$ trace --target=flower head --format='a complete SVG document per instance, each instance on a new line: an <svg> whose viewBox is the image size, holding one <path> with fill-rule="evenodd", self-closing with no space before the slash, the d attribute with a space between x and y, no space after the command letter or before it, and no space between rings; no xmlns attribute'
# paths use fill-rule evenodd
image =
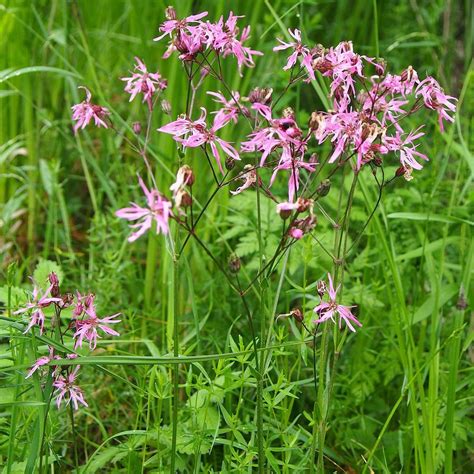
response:
<svg viewBox="0 0 474 474"><path fill-rule="evenodd" d="M163 78L159 72L153 73L148 72L146 65L137 57L135 57L136 64L131 77L122 78L123 81L128 81L124 90L130 94L130 101L132 101L138 94L143 93L143 102L147 102L149 109L151 110L153 106L152 98L156 92L163 90L167 87L167 81Z"/></svg>
<svg viewBox="0 0 474 474"><path fill-rule="evenodd" d="M440 130L444 131L443 119L450 122L454 122L454 118L448 114L456 112L456 105L450 101L456 101L456 98L446 95L437 81L429 75L426 79L419 83L415 91L415 96L417 97L422 96L425 106L430 109L437 111Z"/></svg>
<svg viewBox="0 0 474 474"><path fill-rule="evenodd" d="M59 375L52 385L56 388L57 397L56 402L58 409L62 401L64 400L67 407L72 402L75 410L77 410L79 403L87 407L88 405L84 398L82 390L76 384L77 373L81 366L77 365L74 369L66 375Z"/></svg>
<svg viewBox="0 0 474 474"><path fill-rule="evenodd" d="M34 283L32 295L32 300L26 304L26 306L14 312L14 314L20 314L31 311L30 321L24 333L28 332L33 326L38 325L40 329L40 333L42 334L44 330L44 326L45 318L44 309L54 303L58 303L62 301L61 298L49 296L54 285L52 283L45 292L40 297L40 288Z"/></svg>
<svg viewBox="0 0 474 474"><path fill-rule="evenodd" d="M164 22L162 24L159 29L162 34L154 39L154 41L158 41L166 36L170 36L174 33L179 34L184 31L192 33L199 24L201 19L207 16L208 12L202 12L195 15L191 15L180 20L176 19L176 15L174 11L168 10L168 19Z"/></svg>
<svg viewBox="0 0 474 474"><path fill-rule="evenodd" d="M156 231L158 235L160 233L167 234L169 230L169 218L172 214L172 203L162 196L157 189L148 189L140 176L139 183L145 195L147 202L147 208L141 207L132 202L130 207L117 210L115 216L131 221L138 221L137 223L130 226L133 229L137 229L128 239L129 242L133 242L143 235L147 230L151 229L153 222L156 224Z"/></svg>
<svg viewBox="0 0 474 474"><path fill-rule="evenodd" d="M306 46L302 44L300 30L296 29L292 31L288 29L289 34L295 40L291 42L285 42L277 38L280 44L272 49L275 51L290 49L294 50L288 58L286 64L283 68L283 70L289 70L294 66L299 56L302 56L302 64L308 72L308 76L313 80L315 80L315 76L312 64L312 55L310 49Z"/></svg>
<svg viewBox="0 0 474 474"><path fill-rule="evenodd" d="M120 322L120 320L114 319L121 314L119 313L103 318L99 318L97 315L94 300L94 295L89 295L84 298L83 315L84 319L76 319L75 325L76 331L72 337L76 340L74 348L81 347L84 339L88 340L91 351L95 349L97 342L97 338L99 338L98 329L109 335L115 336L119 336L119 333L108 326L111 324L115 324Z"/></svg>
<svg viewBox="0 0 474 474"><path fill-rule="evenodd" d="M216 119L226 124L231 121L237 124L238 117L240 110L243 110L239 104L240 96L239 92L233 90L231 99L227 100L221 92L207 92L208 95L215 97L215 102L222 104L222 108L217 111L211 113L216 114Z"/></svg>
<svg viewBox="0 0 474 474"><path fill-rule="evenodd" d="M86 90L86 99L82 102L71 107L73 112L72 116L72 120L77 122L74 126L74 133L77 133L77 129L84 129L91 121L93 119L96 126L99 127L109 128L104 120L106 116L111 114L110 113L107 108L97 105L91 104L91 92L85 87L81 86L78 88Z"/></svg>
<svg viewBox="0 0 474 474"><path fill-rule="evenodd" d="M212 127L208 127L205 120L207 115L206 109L201 107L201 116L195 121L185 118L181 118L162 127L158 131L171 134L175 140L179 142L185 147L194 148L208 144L221 172L224 173L221 162L221 158L218 147L221 149L224 154L235 160L240 160L237 150L228 142L218 137L215 133L229 122L223 115L215 115Z"/></svg>
<svg viewBox="0 0 474 474"><path fill-rule="evenodd" d="M253 50L243 44L250 36L250 26L244 27L239 39L240 30L237 26L237 20L244 17L235 15L231 11L228 18L225 22L222 16L215 25L208 24L208 26L212 40L211 44L213 49L224 57L232 55L236 58L239 70L241 71L242 66L250 67L254 66L253 56L260 56L264 54L259 51Z"/></svg>
<svg viewBox="0 0 474 474"><path fill-rule="evenodd" d="M48 364L53 360L61 359L58 355L54 355L54 347L50 346L49 347L49 355L47 356L43 356L37 359L34 364L33 364L26 377L27 378L31 377L39 368Z"/></svg>
<svg viewBox="0 0 474 474"><path fill-rule="evenodd" d="M384 144L389 151L398 152L401 165L406 168L412 170L410 169L422 170L422 165L415 159L420 158L428 162L428 157L425 155L417 151L418 144L414 144L414 141L423 136L424 132L420 132L421 127L407 134L402 135L398 130L394 136L386 136L384 139Z"/></svg>
<svg viewBox="0 0 474 474"><path fill-rule="evenodd" d="M337 301L337 292L339 291L340 285L334 290L333 281L331 276L328 272L329 287L327 291L329 298L329 302L322 302L312 310L320 317L312 322L319 324L330 319L334 322L334 318L337 314L339 317L339 327L341 327L343 321L353 333L356 330L352 324L353 323L361 327L362 325L351 312L351 307L340 305Z"/></svg>

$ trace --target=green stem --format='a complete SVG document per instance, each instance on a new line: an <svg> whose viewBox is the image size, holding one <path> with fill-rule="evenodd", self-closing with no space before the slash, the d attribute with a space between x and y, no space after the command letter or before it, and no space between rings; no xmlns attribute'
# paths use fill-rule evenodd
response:
<svg viewBox="0 0 474 474"><path fill-rule="evenodd" d="M327 428L327 419L329 408L329 401L333 385L334 372L337 360L337 352L334 353L332 364L326 379L326 368L328 363L329 353L329 332L331 328L327 324L323 327L321 347L321 351L318 370L319 376L319 380L317 397L319 409L319 447L317 469L319 473L324 474L324 453L325 439ZM353 177L351 186L347 200L342 223L336 231L334 257L334 284L336 288L339 280L343 276L339 274L339 268L343 263L341 260L341 254L344 238L344 233L347 238L349 220L353 202L354 195L358 179L358 173L356 172ZM342 199L343 186L341 186L341 192L339 202L339 211ZM315 424L317 419L314 419Z"/></svg>
<svg viewBox="0 0 474 474"><path fill-rule="evenodd" d="M179 354L179 335L178 331L179 301L179 260L176 254L173 256L172 277L172 281L171 294L169 298L169 303L171 303L171 308L169 308L169 315L171 315L173 319L173 355L176 359ZM177 442L178 416L179 386L179 365L175 364L173 367L173 398L172 421L172 439L171 454L170 473L175 474ZM177 226L176 239L176 249L179 245L179 226Z"/></svg>

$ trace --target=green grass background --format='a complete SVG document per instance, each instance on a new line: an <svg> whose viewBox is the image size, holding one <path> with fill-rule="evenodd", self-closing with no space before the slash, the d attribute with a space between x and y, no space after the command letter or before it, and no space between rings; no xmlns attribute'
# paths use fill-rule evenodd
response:
<svg viewBox="0 0 474 474"><path fill-rule="evenodd" d="M205 253L192 243L187 250L178 276L179 294L174 294L172 261L164 240L151 235L130 246L126 241L127 228L112 212L138 196L135 173L146 174L143 164L119 135L91 128L75 137L71 132L70 106L82 100L78 85L87 85L99 103L109 106L120 133L129 133L133 121L145 121L145 108L137 102L129 104L120 77L126 76L136 54L170 81L166 93L174 117L185 109L186 78L177 59L161 60L165 43L153 43L168 3L142 0L4 1L0 5L0 269L2 273L0 347L0 467L6 472L71 472L168 472L170 464L172 428L172 370L179 369L179 394L176 468L183 472L252 472L256 465L255 385L251 341L243 308ZM422 147L431 160L412 182L387 187L382 203L346 264L344 298L357 305L364 328L348 338L339 357L326 438L327 472L472 472L472 367L470 306L465 309L461 297L472 300L473 138L472 2L466 0L344 1L240 1L175 2L179 16L206 9L213 20L232 9L252 25L251 46L267 53L240 79L232 60L224 61L228 85L245 93L257 85L281 89L288 77L281 71L284 57L270 51L285 27L300 28L309 42L328 46L352 39L358 53L385 57L393 73L413 64L421 76L434 74L450 94L459 97L457 121L441 136L431 115L421 115L427 129ZM309 310L315 304L314 282L331 269L329 259L314 242L307 238L284 259L262 293L250 292L251 308L265 308L256 317L267 346L263 396L266 464L270 472L306 472L310 465L314 393L310 347L294 322L273 324L274 316L298 304ZM18 289L43 258L57 262L64 277L63 289L96 292L102 313L124 312L120 340L101 342L96 354L83 362L81 382L90 406L76 414L74 434L67 410L48 409L38 380L24 380L24 370L44 349L44 341L22 335L10 314L22 294ZM211 204L199 234L224 264L233 251L242 257L245 279L259 266L258 246L249 231L257 222L251 194L230 199L226 190ZM152 133L150 153L160 187L169 188L179 159L170 137ZM367 176L355 195L352 227L354 238L376 202L377 189ZM324 105L310 87L299 86L288 93L281 105L292 105L302 120ZM194 191L198 203L204 203L212 183L206 164L197 154L190 159L198 179ZM272 207L263 203L262 218L266 251L274 247L280 228ZM183 364L172 356L175 321L178 329ZM226 137L237 142L246 131L235 128ZM330 239L330 225L320 224L321 240ZM169 120L160 112L154 116L153 129ZM210 107L211 103L201 90L196 100ZM336 210L338 199L329 197L329 207ZM210 91L219 86L208 81Z"/></svg>

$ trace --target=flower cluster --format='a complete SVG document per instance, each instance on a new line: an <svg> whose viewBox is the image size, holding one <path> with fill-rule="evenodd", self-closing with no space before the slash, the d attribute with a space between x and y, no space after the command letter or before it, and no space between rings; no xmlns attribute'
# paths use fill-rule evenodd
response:
<svg viewBox="0 0 474 474"><path fill-rule="evenodd" d="M72 120L76 122L73 129L75 134L79 129L83 129L94 119L94 124L98 127L109 128L105 120L110 113L107 108L97 105L91 104L91 92L85 87L81 86L78 88L84 89L86 93L86 99L80 103L72 106Z"/></svg>
<svg viewBox="0 0 474 474"><path fill-rule="evenodd" d="M81 365L76 365L74 369L69 365L55 365L53 361L64 359L60 355L55 353L58 347L64 346L64 340L68 333L74 342L74 348L82 347L83 341L88 341L90 350L94 350L100 337L98 330L107 335L118 336L120 334L109 326L121 322L116 319L119 313L101 319L97 314L93 294L83 295L77 292L75 296L70 293L61 294L57 275L53 272L48 276L49 284L48 288L40 298L41 291L35 282L32 294L32 300L24 307L18 310L13 314L20 314L29 313L30 317L25 333L37 326L41 335L47 332L50 337L56 338L57 346L48 346L48 355L39 357L30 369L26 377L27 379L37 372L45 377L51 375L53 379L53 385L56 389L56 402L59 407L62 400L67 405L71 402L76 410L79 404L87 406L83 393L75 382ZM72 308L71 318L67 326L63 322L62 312L67 308ZM46 318L45 309L51 306L54 310L54 315L50 318ZM78 358L76 353L65 353L66 360Z"/></svg>
<svg viewBox="0 0 474 474"><path fill-rule="evenodd" d="M156 234L160 233L167 234L169 230L168 222L171 214L172 203L162 196L162 195L156 188L148 189L140 176L139 179L139 184L145 195L147 203L147 207L141 207L134 203L131 203L131 207L124 208L115 212L116 216L130 221L139 221L131 226L132 229L136 229L128 239L130 243L136 240L152 227L153 223L156 225Z"/></svg>
<svg viewBox="0 0 474 474"><path fill-rule="evenodd" d="M130 94L130 102L139 94L143 94L143 102L147 103L150 111L153 107L153 97L158 92L166 89L167 85L167 81L163 78L159 72L153 73L148 72L147 68L143 61L139 58L135 57L136 64L131 76L129 77L122 78L122 80L127 82L124 90Z"/></svg>
<svg viewBox="0 0 474 474"><path fill-rule="evenodd" d="M335 322L334 317L339 316L339 327L342 327L342 320L352 332L355 332L354 324L362 328L362 324L357 319L351 311L352 306L346 306L339 304L337 294L340 288L340 285L334 290L332 275L328 273L329 289L325 284L325 283L318 285L318 292L321 299L320 304L315 307L313 311L319 317L313 321L315 324L319 324L329 320ZM322 296L327 293L329 301L322 301Z"/></svg>
<svg viewBox="0 0 474 474"><path fill-rule="evenodd" d="M171 134L176 141L182 144L183 147L190 148L202 147L205 151L208 144L212 154L221 172L223 172L219 147L224 154L234 160L240 160L237 150L228 142L217 136L215 133L225 126L230 121L226 106L215 115L212 126L208 126L206 123L207 110L203 107L201 109L201 115L197 120L193 121L186 117L182 117L158 129L161 132Z"/></svg>
<svg viewBox="0 0 474 474"><path fill-rule="evenodd" d="M144 148L140 142L136 148L144 160L153 186L149 189L140 176L138 180L146 200L146 205L132 204L115 212L116 216L132 222L129 241L133 242L150 230L169 236L171 220L196 238L195 228L211 200L225 185L237 182L241 185L230 191L233 196L256 188L275 203L277 212L284 221L282 237L275 253L282 252L309 233L316 239L317 207L336 229L342 224L331 218L317 201L329 193L332 175L347 165L356 175L370 168L381 193L386 182L384 168L392 163L398 168L392 179L404 176L406 180L413 179L412 171L421 169L428 157L420 150L420 140L424 135L423 125L413 127L405 118L413 115L423 107L436 113L440 129L444 131L444 122L454 122L456 98L447 95L432 76L421 80L415 69L409 66L399 74L388 72L384 60L358 54L349 40L332 47L305 44L299 29L288 30L287 40L280 39L272 51L285 53L287 59L282 69L288 72L289 80L278 97L272 89L257 87L250 91L233 91L224 80L221 59L234 56L241 74L244 66L254 67L256 56L263 54L246 46L251 28L236 26L242 17L232 14L213 23L205 12L179 19L173 7L166 9L166 19L159 28L160 34L154 41L170 38L164 59L176 51L189 81L186 108L175 119L161 125L157 131L170 135L184 158L188 149L200 151L207 160L217 187L195 220L193 214L192 186L196 178L188 165L181 166L170 189L173 195L168 198L158 190L146 153L149 126ZM158 72L150 74L144 62L135 57L136 65L131 77L123 78L131 101L140 94L147 105L150 119L157 96L166 88L167 82ZM298 82L308 83L318 80L318 91L327 90L327 97L322 97L325 109L307 111L311 116L305 125L291 106L279 107L283 95ZM348 307L339 304L330 274L329 289L322 293L320 304L315 308L317 324L339 317L353 332L360 324ZM96 317L92 302L78 295L85 320L76 326L76 345L87 339L93 349L98 329L114 335L108 324L115 322L114 317L101 320ZM84 128L93 118L97 126L108 126L103 120L108 110L90 103L90 94L87 90L86 101L73 107L74 129ZM206 91L216 105L212 111L200 106L199 117L195 109L197 92L210 75L223 85L218 91ZM47 294L40 296L37 292L31 305L32 323L44 327L43 306L54 303ZM227 132L239 125L245 121L246 135L239 143L228 139ZM285 177L287 191L282 199L274 195L277 180ZM162 109L166 115L171 115L171 105L164 100ZM220 180L214 170L216 166L225 177ZM227 179L235 167L237 174ZM141 126L133 126L138 135ZM329 301L321 300L326 293Z"/></svg>
<svg viewBox="0 0 474 474"><path fill-rule="evenodd" d="M153 40L158 41L167 36L171 37L170 42L164 58L168 57L175 51L179 51L179 58L184 61L194 61L200 52L207 58L208 53L213 51L217 55L222 57L235 56L240 72L243 66L250 67L254 66L253 56L263 55L262 53L243 45L250 37L250 26L244 27L241 32L236 22L243 16L236 16L231 11L226 21L223 16L216 22L202 21L208 13L204 12L181 19L177 19L175 10L170 6L166 11L167 20L159 27L161 34Z"/></svg>

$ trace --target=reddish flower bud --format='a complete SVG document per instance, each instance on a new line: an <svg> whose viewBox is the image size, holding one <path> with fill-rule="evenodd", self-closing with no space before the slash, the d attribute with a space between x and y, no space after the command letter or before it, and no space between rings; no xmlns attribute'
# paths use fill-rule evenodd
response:
<svg viewBox="0 0 474 474"><path fill-rule="evenodd" d="M62 299L61 306L62 308L66 308L72 305L74 301L74 297L73 294L69 293L67 293L61 297Z"/></svg>
<svg viewBox="0 0 474 474"><path fill-rule="evenodd" d="M271 103L272 99L272 95L273 89L269 88L260 88L256 87L258 88L253 89L250 94L248 98L251 103L259 103L264 105L268 105Z"/></svg>
<svg viewBox="0 0 474 474"><path fill-rule="evenodd" d="M318 195L322 197L326 196L329 192L331 187L331 183L330 180L326 179L327 180L323 180L319 185L316 191Z"/></svg>
<svg viewBox="0 0 474 474"><path fill-rule="evenodd" d="M168 6L165 10L165 16L167 20L176 20L177 16L176 14L176 10L172 6Z"/></svg>
<svg viewBox="0 0 474 474"><path fill-rule="evenodd" d="M141 133L142 127L140 122L135 122L132 124L132 128L135 134L138 135Z"/></svg>
<svg viewBox="0 0 474 474"><path fill-rule="evenodd" d="M225 168L230 171L231 170L235 167L235 160L233 158L229 157L227 157L225 161Z"/></svg>
<svg viewBox="0 0 474 474"><path fill-rule="evenodd" d="M302 313L301 309L297 308L294 308L290 313L290 314L297 322L301 323L304 319L303 313Z"/></svg>
<svg viewBox="0 0 474 474"><path fill-rule="evenodd" d="M50 292L52 297L58 297L60 294L59 284L59 280L56 274L57 273L51 272L48 277L48 279L51 285L51 289Z"/></svg>
<svg viewBox="0 0 474 474"><path fill-rule="evenodd" d="M317 284L317 289L318 295L319 295L321 299L327 291L326 283L324 281L320 280Z"/></svg>
<svg viewBox="0 0 474 474"><path fill-rule="evenodd" d="M165 99L164 98L161 102L161 108L164 114L165 113L167 115L171 115L171 105L169 101Z"/></svg>
<svg viewBox="0 0 474 474"><path fill-rule="evenodd" d="M229 259L228 265L231 273L235 274L239 272L241 267L241 263L240 259L237 255L233 254Z"/></svg>

